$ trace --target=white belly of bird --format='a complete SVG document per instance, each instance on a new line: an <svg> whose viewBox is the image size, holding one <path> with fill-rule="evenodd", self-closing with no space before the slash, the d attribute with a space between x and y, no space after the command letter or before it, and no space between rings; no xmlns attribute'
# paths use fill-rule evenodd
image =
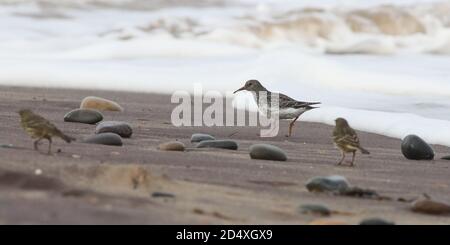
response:
<svg viewBox="0 0 450 245"><path fill-rule="evenodd" d="M305 112L307 110L304 108L288 108L284 109L280 109L280 113L279 115L280 119L292 119L296 118Z"/></svg>
<svg viewBox="0 0 450 245"><path fill-rule="evenodd" d="M293 119L299 116L305 112L307 110L304 108L297 108L299 109L293 108L285 108L281 109L277 107L273 108L274 107L269 107L269 109L267 105L261 105L260 107L259 105L259 110L263 115L267 116L267 112L269 112L271 117L278 115L280 119L285 120L289 119Z"/></svg>
<svg viewBox="0 0 450 245"><path fill-rule="evenodd" d="M268 115L267 113L269 112L270 117L274 118L272 117L278 115L279 115L279 119L285 120L292 119L293 119L299 116L305 112L307 110L304 108L284 108L280 110L280 108L278 107L270 107L265 103L259 103L259 102L255 94L256 93L252 93L254 100L258 105L259 112L261 113L267 117Z"/></svg>

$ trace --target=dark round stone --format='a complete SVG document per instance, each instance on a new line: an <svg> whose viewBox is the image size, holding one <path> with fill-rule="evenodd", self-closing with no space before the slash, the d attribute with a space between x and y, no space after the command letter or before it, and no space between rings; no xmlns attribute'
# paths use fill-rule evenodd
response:
<svg viewBox="0 0 450 245"><path fill-rule="evenodd" d="M119 135L124 138L129 138L132 136L133 132L131 125L125 122L111 121L104 121L97 125L96 130L96 134L107 133L114 133Z"/></svg>
<svg viewBox="0 0 450 245"><path fill-rule="evenodd" d="M402 142L401 149L403 154L407 159L414 160L433 160L434 156L434 152L431 146L424 141L424 140L419 137L415 135L409 135L404 138Z"/></svg>
<svg viewBox="0 0 450 245"><path fill-rule="evenodd" d="M15 147L11 144L0 144L0 148L13 148Z"/></svg>
<svg viewBox="0 0 450 245"><path fill-rule="evenodd" d="M331 215L331 211L325 206L324 205L312 204L307 204L305 205L301 205L299 208L299 212L303 214L311 214L316 215L327 216Z"/></svg>
<svg viewBox="0 0 450 245"><path fill-rule="evenodd" d="M83 139L83 143L96 144L106 145L117 146L121 146L123 145L122 138L118 135L114 133L101 133L103 134L99 134L89 137L84 140Z"/></svg>
<svg viewBox="0 0 450 245"><path fill-rule="evenodd" d="M175 195L170 193L160 192L153 192L151 196L154 198L175 198Z"/></svg>
<svg viewBox="0 0 450 245"><path fill-rule="evenodd" d="M191 135L191 142L195 143L207 140L214 140L216 139L212 136L208 134L198 133Z"/></svg>
<svg viewBox="0 0 450 245"><path fill-rule="evenodd" d="M450 155L446 156L445 156L440 159L446 160L450 160Z"/></svg>
<svg viewBox="0 0 450 245"><path fill-rule="evenodd" d="M344 191L349 188L350 185L346 178L342 176L334 175L335 176L319 177L315 177L307 181L306 186L307 190L311 192L337 192Z"/></svg>
<svg viewBox="0 0 450 245"><path fill-rule="evenodd" d="M219 148L232 150L236 150L238 149L238 145L235 141L229 140L204 140L206 141L202 141L195 147L198 148Z"/></svg>
<svg viewBox="0 0 450 245"><path fill-rule="evenodd" d="M71 122L89 124L95 124L103 120L103 115L99 112L95 110L85 109L76 109L67 113L64 117L64 121L67 122Z"/></svg>
<svg viewBox="0 0 450 245"><path fill-rule="evenodd" d="M278 147L273 145L267 144L255 144L250 147L250 151L249 153L251 158L254 159L268 160L279 161L286 161L287 157L284 151Z"/></svg>
<svg viewBox="0 0 450 245"><path fill-rule="evenodd" d="M385 220L380 218L369 218L361 221L359 225L395 225L395 223L388 221Z"/></svg>

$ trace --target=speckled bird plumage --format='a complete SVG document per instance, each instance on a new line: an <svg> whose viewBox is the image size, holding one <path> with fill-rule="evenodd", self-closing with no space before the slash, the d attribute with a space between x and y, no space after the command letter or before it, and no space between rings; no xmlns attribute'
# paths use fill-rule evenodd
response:
<svg viewBox="0 0 450 245"><path fill-rule="evenodd" d="M43 139L47 139L49 142L49 155L51 152L52 137L59 137L68 143L76 139L72 137L68 136L63 133L54 125L46 119L34 113L30 110L25 109L18 112L21 118L21 126L28 134L32 139L37 139L34 143L34 149L38 151L38 143Z"/></svg>
<svg viewBox="0 0 450 245"><path fill-rule="evenodd" d="M342 157L338 165L342 164L345 158L345 153L352 153L353 157L351 163L352 167L354 163L355 155L357 150L361 151L364 154L371 154L367 150L360 146L360 142L355 130L350 127L347 121L343 118L338 118L335 120L336 124L333 133L333 140L336 146L340 149L342 153Z"/></svg>
<svg viewBox="0 0 450 245"><path fill-rule="evenodd" d="M248 80L243 87L239 89L234 92L235 93L239 91L246 90L252 92L255 102L256 102L261 113L265 114L269 113L272 114L277 113L280 119L285 120L294 120L290 123L289 130L289 134L286 136L291 136L292 132L292 128L297 119L305 112L315 108L313 105L317 105L321 102L310 102L298 101L284 94L280 93L274 93L266 89L259 81L255 80ZM272 98L276 97L278 95L278 107L272 107ZM266 98L259 99L262 94Z"/></svg>

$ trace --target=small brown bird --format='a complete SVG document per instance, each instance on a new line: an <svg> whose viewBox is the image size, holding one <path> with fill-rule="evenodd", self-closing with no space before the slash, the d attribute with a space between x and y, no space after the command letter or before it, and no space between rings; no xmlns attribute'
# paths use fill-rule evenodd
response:
<svg viewBox="0 0 450 245"><path fill-rule="evenodd" d="M51 154L52 137L56 136L61 138L68 143L75 140L75 138L66 135L59 130L56 126L51 123L46 119L34 113L31 110L25 109L18 112L21 118L21 125L26 132L30 135L32 139L37 139L34 143L34 149L38 151L38 146L39 142L43 139L47 139L49 142L48 154Z"/></svg>
<svg viewBox="0 0 450 245"><path fill-rule="evenodd" d="M352 152L353 156L350 164L353 166L355 158L356 151L359 150L364 154L370 154L370 152L360 146L359 138L354 130L349 125L347 121L343 118L337 118L335 121L336 125L333 132L333 140L336 146L340 149L342 153L342 157L338 164L340 166L345 159L345 153L349 153Z"/></svg>

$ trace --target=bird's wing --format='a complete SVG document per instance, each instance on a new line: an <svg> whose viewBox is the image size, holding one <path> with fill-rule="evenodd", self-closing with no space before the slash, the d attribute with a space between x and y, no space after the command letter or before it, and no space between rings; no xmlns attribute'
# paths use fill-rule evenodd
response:
<svg viewBox="0 0 450 245"><path fill-rule="evenodd" d="M33 115L33 117L28 119L26 123L27 127L39 129L45 129L51 131L59 131L56 127L55 125L54 125L44 118L38 115Z"/></svg>
<svg viewBox="0 0 450 245"><path fill-rule="evenodd" d="M293 108L300 108L311 107L309 106L320 104L320 102L308 102L298 101L288 96L283 94L279 94L279 106L282 108L290 107Z"/></svg>
<svg viewBox="0 0 450 245"><path fill-rule="evenodd" d="M344 130L346 131L342 134L334 134L334 139L336 143L337 143L354 146L355 147L359 147L360 144L359 139L357 135L354 130L349 128L350 129Z"/></svg>

